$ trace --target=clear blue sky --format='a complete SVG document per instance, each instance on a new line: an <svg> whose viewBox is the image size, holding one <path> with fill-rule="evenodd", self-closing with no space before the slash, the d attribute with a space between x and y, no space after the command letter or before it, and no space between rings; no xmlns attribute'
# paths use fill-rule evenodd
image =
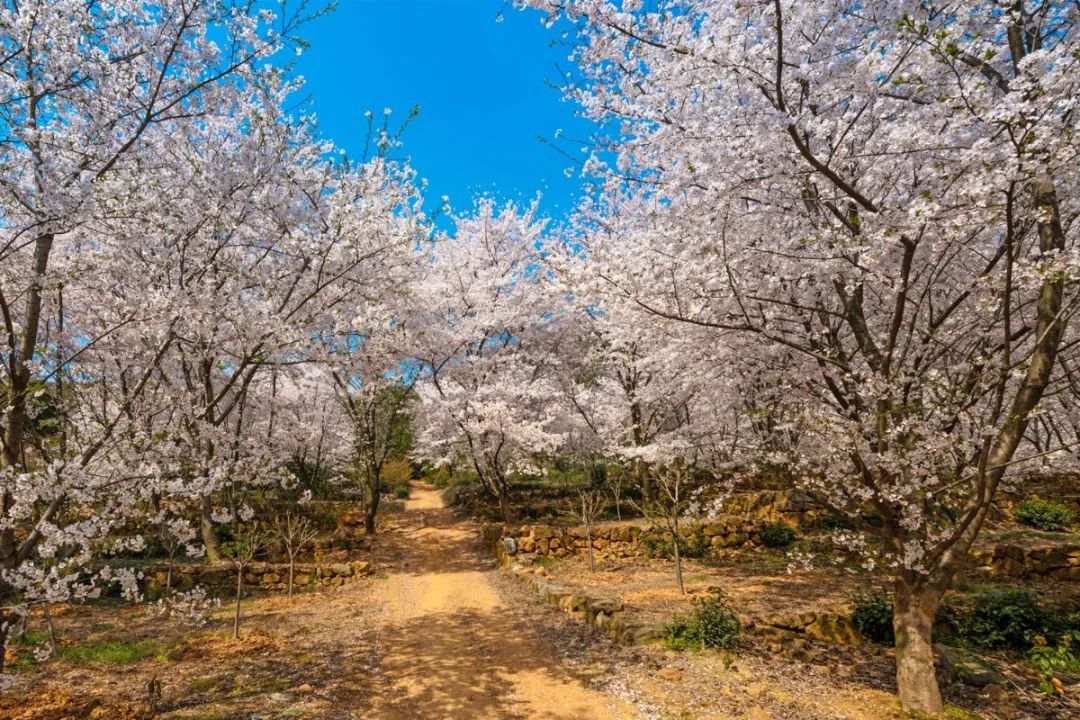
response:
<svg viewBox="0 0 1080 720"><path fill-rule="evenodd" d="M574 163L537 139L538 134L551 140L559 128L565 132L560 146L580 156L580 141L592 133L592 125L575 115L575 105L564 101L552 83L561 82L560 72L570 72L566 45L550 46L559 36L557 29L545 28L537 11L520 12L503 0L341 0L337 11L310 24L301 34L312 45L296 62L296 71L304 77L322 133L356 157L362 154L366 132L365 110L372 110L378 123L385 107L393 108L392 127L404 120L412 106L420 105L420 114L404 134L404 151L421 177L428 181L428 208L438 207L441 195L448 195L454 208L467 209L474 194L486 192L498 197L529 200L540 190L544 212L559 218L571 209L581 184L580 177L567 178L563 171Z"/></svg>

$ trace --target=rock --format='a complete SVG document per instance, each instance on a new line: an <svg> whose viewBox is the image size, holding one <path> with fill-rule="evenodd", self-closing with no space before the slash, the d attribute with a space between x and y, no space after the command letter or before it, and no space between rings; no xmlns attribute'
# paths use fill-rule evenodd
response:
<svg viewBox="0 0 1080 720"><path fill-rule="evenodd" d="M844 615L832 614L822 614L804 629L807 636L828 642L853 645L862 644L862 639L850 618Z"/></svg>
<svg viewBox="0 0 1080 720"><path fill-rule="evenodd" d="M504 537L502 540L503 551L508 555L515 555L517 552L517 542L515 538L511 537Z"/></svg>
<svg viewBox="0 0 1080 720"><path fill-rule="evenodd" d="M262 581L265 584L272 584L281 582L281 577L277 574L272 572L268 572L263 576Z"/></svg>
<svg viewBox="0 0 1080 720"><path fill-rule="evenodd" d="M960 683L977 687L982 687L993 684L1001 684L1005 682L1005 677L982 658L970 652L959 648L938 644L934 649L939 653L941 660L941 665L951 679Z"/></svg>
<svg viewBox="0 0 1080 720"><path fill-rule="evenodd" d="M554 532L552 528L548 526L534 526L532 534L536 540L544 540L552 538L554 536Z"/></svg>
<svg viewBox="0 0 1080 720"><path fill-rule="evenodd" d="M817 620L818 616L813 613L801 613L797 614L787 613L773 613L767 615L762 618L762 622L767 625L784 629L796 631L802 631Z"/></svg>
<svg viewBox="0 0 1080 720"><path fill-rule="evenodd" d="M309 694L314 691L314 687L307 683L305 683L293 689L293 693L300 695Z"/></svg>
<svg viewBox="0 0 1080 720"><path fill-rule="evenodd" d="M370 563L365 561L357 561L350 564L351 566L353 576L365 575L370 571Z"/></svg>
<svg viewBox="0 0 1080 720"><path fill-rule="evenodd" d="M276 692L269 695L269 701L276 703L290 703L294 702L294 696L287 693Z"/></svg>
<svg viewBox="0 0 1080 720"><path fill-rule="evenodd" d="M330 566L330 571L334 576L343 577L351 577L353 571L350 565L343 563L335 563Z"/></svg>

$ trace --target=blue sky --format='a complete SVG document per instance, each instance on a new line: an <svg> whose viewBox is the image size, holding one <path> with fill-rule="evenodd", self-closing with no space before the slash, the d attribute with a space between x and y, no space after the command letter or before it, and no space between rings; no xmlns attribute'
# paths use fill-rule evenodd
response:
<svg viewBox="0 0 1080 720"><path fill-rule="evenodd" d="M566 138L586 139L592 129L550 83L560 82L560 72L570 72L566 45L551 47L559 32L543 27L540 13L519 11L503 0L341 0L337 11L312 23L300 34L312 44L296 62L296 71L303 75L322 133L356 157L362 154L366 132L365 110L372 110L379 121L385 107L393 108L392 125L402 122L414 105L420 105L420 114L403 135L404 151L421 177L428 181L428 208L438 207L441 195L448 195L456 208L465 209L476 193L494 193L497 197L529 200L539 191L543 194L542 209L548 214L561 218L573 205L581 184L580 177L567 178L563 171L574 163L536 139L539 134L551 140L559 128L565 132L562 147L577 152L581 142L568 142Z"/></svg>

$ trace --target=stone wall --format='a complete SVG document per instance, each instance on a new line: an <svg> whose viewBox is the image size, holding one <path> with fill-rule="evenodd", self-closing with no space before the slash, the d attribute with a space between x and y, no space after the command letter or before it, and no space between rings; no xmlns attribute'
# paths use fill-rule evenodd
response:
<svg viewBox="0 0 1080 720"><path fill-rule="evenodd" d="M370 563L362 561L344 561L323 564L313 563L297 563L294 568L294 584L297 590L317 588L337 587L353 581L370 573ZM171 583L174 590L185 591L197 585L205 586L212 595L229 595L235 592L236 570L230 563L200 565L180 564L173 566ZM285 592L288 588L288 563L255 562L245 569L243 583L244 589L276 592ZM151 592L158 592L164 589L168 581L168 567L163 564L142 569L145 589Z"/></svg>
<svg viewBox="0 0 1080 720"><path fill-rule="evenodd" d="M977 548L971 552L973 574L988 576L1004 576L1016 578L1034 578L1041 577L1053 580L1080 582L1080 543L1069 543L1057 545L1024 546L1012 543L1004 543L994 546Z"/></svg>
<svg viewBox="0 0 1080 720"><path fill-rule="evenodd" d="M508 555L522 554L558 558L588 554L589 534L584 526L565 526L533 524L500 528L501 553ZM598 557L621 558L641 557L645 555L642 538L651 535L659 541L664 539L664 532L637 524L601 524L591 527L591 541L594 552ZM739 547L755 541L756 525L733 517L723 517L707 524L696 524L686 527L681 534L688 538L701 534L712 549Z"/></svg>

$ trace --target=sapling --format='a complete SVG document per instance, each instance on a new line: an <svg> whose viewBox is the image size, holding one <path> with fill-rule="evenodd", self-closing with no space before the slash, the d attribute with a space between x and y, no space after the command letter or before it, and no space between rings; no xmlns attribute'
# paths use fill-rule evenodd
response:
<svg viewBox="0 0 1080 720"><path fill-rule="evenodd" d="M606 484L611 492L614 502L617 521L621 522L621 506L622 496L624 489L624 475L620 468L620 471L608 473L606 480Z"/></svg>
<svg viewBox="0 0 1080 720"><path fill-rule="evenodd" d="M279 515L275 516L275 527L288 556L288 597L292 598L294 590L295 559L305 546L316 538L317 532L308 518L287 512L283 516Z"/></svg>
<svg viewBox="0 0 1080 720"><path fill-rule="evenodd" d="M236 571L236 587L234 620L232 638L238 640L241 618L241 602L243 591L243 582L244 572L263 548L265 544L265 535L263 529L255 523L243 528L238 534L235 540L223 546L223 552L231 562Z"/></svg>
<svg viewBox="0 0 1080 720"><path fill-rule="evenodd" d="M592 526L603 505L604 496L599 490L581 490L578 496L577 513L585 527L587 544L588 556L590 570L595 570L595 563L592 533Z"/></svg>
<svg viewBox="0 0 1080 720"><path fill-rule="evenodd" d="M680 547L680 520L687 512L690 506L689 498L684 484L685 478L685 470L681 461L676 461L659 473L655 479L655 496L652 500L644 499L641 505L637 506L640 512L653 523L662 523L671 541L677 585L680 592L685 594Z"/></svg>

